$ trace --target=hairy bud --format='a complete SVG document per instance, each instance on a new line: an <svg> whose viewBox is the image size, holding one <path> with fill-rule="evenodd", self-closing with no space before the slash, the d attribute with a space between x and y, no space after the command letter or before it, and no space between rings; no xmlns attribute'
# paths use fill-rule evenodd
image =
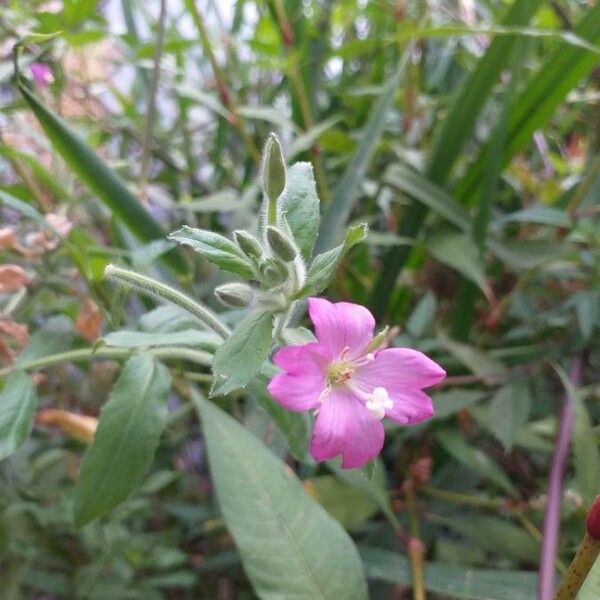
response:
<svg viewBox="0 0 600 600"><path fill-rule="evenodd" d="M243 308L248 306L252 303L254 296L253 290L247 285L240 283L230 283L217 287L215 290L215 294L221 303L231 308Z"/></svg>
<svg viewBox="0 0 600 600"><path fill-rule="evenodd" d="M286 266L278 260L270 258L262 264L261 270L266 282L269 287L276 287L287 281L289 277L289 273Z"/></svg>
<svg viewBox="0 0 600 600"><path fill-rule="evenodd" d="M263 250L259 241L251 234L242 230L237 230L233 232L235 240L242 251L246 256L252 259L260 259L263 254Z"/></svg>
<svg viewBox="0 0 600 600"><path fill-rule="evenodd" d="M284 190L286 182L286 168L280 143L275 134L271 133L268 138L264 150L262 164L262 182L264 191L268 202L267 217L268 223L275 224L277 219L277 199Z"/></svg>
<svg viewBox="0 0 600 600"><path fill-rule="evenodd" d="M275 255L285 262L291 262L297 257L297 251L295 245L288 236L279 229L275 227L269 226L266 231L266 236L270 247Z"/></svg>

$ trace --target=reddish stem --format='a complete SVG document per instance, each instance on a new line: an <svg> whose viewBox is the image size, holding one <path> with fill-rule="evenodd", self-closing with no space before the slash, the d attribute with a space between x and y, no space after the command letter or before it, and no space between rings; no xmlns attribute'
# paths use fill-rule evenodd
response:
<svg viewBox="0 0 600 600"><path fill-rule="evenodd" d="M559 429L552 461L547 498L548 496L543 529L543 535L539 569L538 590L538 600L552 600L554 594L555 578L555 562L557 554L560 518L560 505L562 494L564 472L568 458L573 425L573 399L567 390L564 400L558 423ZM578 355L572 359L569 375L573 387L579 388L581 380L582 357Z"/></svg>

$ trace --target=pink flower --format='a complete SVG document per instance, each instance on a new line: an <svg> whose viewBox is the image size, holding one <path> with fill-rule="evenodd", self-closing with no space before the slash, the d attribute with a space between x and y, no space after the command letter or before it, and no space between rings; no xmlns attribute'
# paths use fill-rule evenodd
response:
<svg viewBox="0 0 600 600"><path fill-rule="evenodd" d="M421 389L438 383L447 375L439 365L420 352L406 348L393 348L376 351L372 346L375 323L373 316L365 307L347 302L334 303L318 298L309 298L309 314L315 328L317 342L281 348L274 356L274 363L284 371L273 377L268 387L270 394L286 409L298 412L315 409L316 419L310 450L315 460L322 461L342 455L342 468L356 468L364 465L380 453L385 439L382 421L384 417L405 425L418 423L431 417L434 411L431 399Z"/></svg>
<svg viewBox="0 0 600 600"><path fill-rule="evenodd" d="M37 86L41 88L46 88L55 81L52 69L49 65L45 63L35 62L30 65L30 71L34 81Z"/></svg>

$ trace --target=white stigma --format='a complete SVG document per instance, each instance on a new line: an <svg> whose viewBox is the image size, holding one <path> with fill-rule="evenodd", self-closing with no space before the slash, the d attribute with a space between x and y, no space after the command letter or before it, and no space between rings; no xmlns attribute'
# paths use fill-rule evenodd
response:
<svg viewBox="0 0 600 600"><path fill-rule="evenodd" d="M389 397L387 390L382 387L376 387L370 395L369 395L365 405L366 407L374 417L380 420L384 418L386 409L390 409L393 408L393 402Z"/></svg>

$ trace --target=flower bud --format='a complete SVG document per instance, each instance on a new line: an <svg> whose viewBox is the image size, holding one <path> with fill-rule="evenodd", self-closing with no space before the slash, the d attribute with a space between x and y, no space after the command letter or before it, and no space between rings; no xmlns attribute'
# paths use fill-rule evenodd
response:
<svg viewBox="0 0 600 600"><path fill-rule="evenodd" d="M269 201L274 203L283 191L285 187L286 179L286 170L280 143L275 134L271 133L268 138L264 149L262 167L262 179L264 191Z"/></svg>
<svg viewBox="0 0 600 600"><path fill-rule="evenodd" d="M266 231L266 236L270 247L275 255L285 262L291 262L297 257L297 251L295 246L288 236L279 229L270 225Z"/></svg>
<svg viewBox="0 0 600 600"><path fill-rule="evenodd" d="M243 308L248 306L252 303L254 296L253 290L247 285L240 283L230 283L217 287L215 290L215 294L221 303L230 308Z"/></svg>
<svg viewBox="0 0 600 600"><path fill-rule="evenodd" d="M237 230L233 232L235 240L242 251L246 256L252 259L260 259L263 254L263 250L259 241L251 234L242 230Z"/></svg>
<svg viewBox="0 0 600 600"><path fill-rule="evenodd" d="M289 274L287 267L278 260L270 258L261 266L261 270L269 287L275 287L280 285L288 280Z"/></svg>

